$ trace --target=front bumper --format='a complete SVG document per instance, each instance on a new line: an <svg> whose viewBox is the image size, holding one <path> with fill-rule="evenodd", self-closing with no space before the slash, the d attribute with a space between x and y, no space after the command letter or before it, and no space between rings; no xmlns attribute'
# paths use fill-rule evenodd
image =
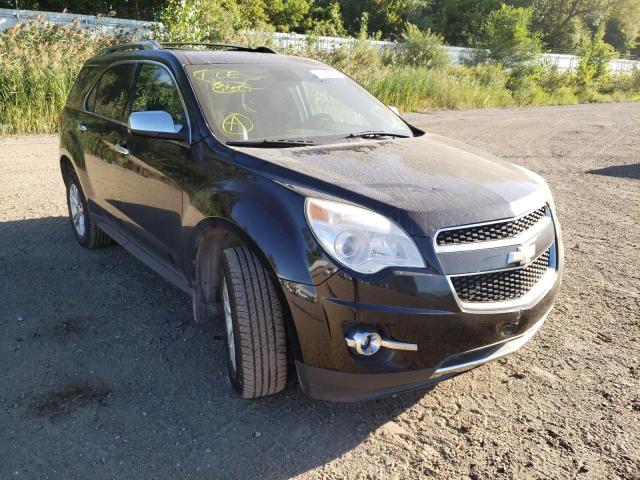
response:
<svg viewBox="0 0 640 480"><path fill-rule="evenodd" d="M428 387L489 362L494 361L518 350L530 340L540 328L546 319L550 309L540 320L524 333L508 340L460 354L454 355L440 363L436 368L402 372L373 374L350 373L314 367L296 362L297 371L302 388L313 398L331 401L356 401L369 400L420 388Z"/></svg>
<svg viewBox="0 0 640 480"><path fill-rule="evenodd" d="M434 384L480 365L516 351L529 341L541 326L552 308L560 283L560 271L551 287L539 301L527 309L502 312L474 313L461 310L442 275L430 274L393 275L366 284L340 272L316 287L284 282L286 296L297 340L294 351L299 380L303 389L312 397L329 400L350 401L376 398ZM347 345L346 337L356 329L377 331L384 338L417 344L417 351L398 350L382 348L372 356L359 355Z"/></svg>
<svg viewBox="0 0 640 480"><path fill-rule="evenodd" d="M424 269L387 269L375 275L357 276L353 272L339 271L320 284L313 286L281 281L292 319L290 330L299 379L303 389L316 398L347 401L375 398L433 384L518 350L537 332L550 312L559 289L564 264L562 241L558 231L550 249L548 269L541 281L517 302L504 301L486 308L471 308L459 299L452 287L449 274L444 271L429 246L419 245L429 265ZM390 348L381 348L371 355L364 355L362 349L354 348L353 338L363 338L365 332L372 332L378 338L389 342ZM487 253L502 258L505 252L495 249ZM544 251L549 245L544 243L537 249Z"/></svg>

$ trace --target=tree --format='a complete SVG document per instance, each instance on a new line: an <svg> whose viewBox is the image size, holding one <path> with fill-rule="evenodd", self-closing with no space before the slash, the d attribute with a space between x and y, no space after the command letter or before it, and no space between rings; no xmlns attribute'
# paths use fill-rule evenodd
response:
<svg viewBox="0 0 640 480"><path fill-rule="evenodd" d="M259 4L253 4L251 9L246 9L235 0L169 0L168 4L161 14L160 19L164 27L159 34L160 39L166 41L219 41L229 37L236 31L255 27L268 21L266 14Z"/></svg>
<svg viewBox="0 0 640 480"><path fill-rule="evenodd" d="M269 23L275 27L276 31L284 31L282 32L296 31L300 33L304 32L311 5L309 0L260 0L252 2L249 0L247 3L261 4L263 9L267 16Z"/></svg>
<svg viewBox="0 0 640 480"><path fill-rule="evenodd" d="M609 73L609 62L615 55L615 51L613 47L604 41L604 29L602 28L592 36L584 36L581 42L579 52L580 60L577 71L576 76L578 84L583 87L588 87L606 77Z"/></svg>
<svg viewBox="0 0 640 480"><path fill-rule="evenodd" d="M483 26L489 14L501 6L501 0L436 0L430 4L430 13L428 26L441 35L447 44L459 46L475 46L480 42Z"/></svg>
<svg viewBox="0 0 640 480"><path fill-rule="evenodd" d="M93 15L100 14L104 15L114 11L119 18L130 18L144 20L152 20L160 13L167 3L167 0L101 0L97 1L87 0L18 0L19 9L40 10L58 12L67 11L71 13ZM12 9L16 8L16 0L0 0L0 8L8 8Z"/></svg>
<svg viewBox="0 0 640 480"><path fill-rule="evenodd" d="M423 27L427 17L429 0L340 0L340 6L347 30L350 34L355 36L359 32L362 16L366 12L368 19L368 33L372 35L378 33L384 38L396 39L400 37L407 23L413 23Z"/></svg>
<svg viewBox="0 0 640 480"><path fill-rule="evenodd" d="M313 35L336 36L346 36L347 34L342 17L340 6L338 2L335 1L323 7L317 5L313 7L310 12L310 18L308 22L307 29Z"/></svg>
<svg viewBox="0 0 640 480"><path fill-rule="evenodd" d="M428 30L420 30L416 25L408 24L403 34L401 47L398 59L401 63L413 66L417 66L431 68L441 68L446 67L451 62L448 54L443 48L443 39L438 35Z"/></svg>
<svg viewBox="0 0 640 480"><path fill-rule="evenodd" d="M607 19L604 40L621 53L629 53L638 43L640 35L640 1L636 0L617 0L613 6L609 18Z"/></svg>
<svg viewBox="0 0 640 480"><path fill-rule="evenodd" d="M535 59L541 51L542 45L539 35L530 32L530 24L533 12L532 8L514 7L502 4L500 8L490 13L484 27L481 45L490 51L491 58L509 68L528 63Z"/></svg>
<svg viewBox="0 0 640 480"><path fill-rule="evenodd" d="M532 27L536 31L541 32L543 40L547 46L553 50L566 49L575 49L580 43L584 27L595 33L608 17L611 6L615 0L533 0L534 15Z"/></svg>

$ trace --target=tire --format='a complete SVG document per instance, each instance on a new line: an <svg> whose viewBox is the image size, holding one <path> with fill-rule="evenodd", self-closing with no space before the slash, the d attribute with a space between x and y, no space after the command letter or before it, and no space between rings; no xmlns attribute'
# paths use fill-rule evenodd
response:
<svg viewBox="0 0 640 480"><path fill-rule="evenodd" d="M222 257L220 299L222 314L224 320L229 378L234 389L242 398L256 398L273 394L282 390L286 385L287 371L286 335L282 309L273 280L255 255L247 247L238 247L225 250Z"/></svg>
<svg viewBox="0 0 640 480"><path fill-rule="evenodd" d="M85 196L77 177L74 172L69 172L66 179L67 201L70 222L74 234L79 244L89 249L105 247L111 243L111 238L96 226L89 213Z"/></svg>

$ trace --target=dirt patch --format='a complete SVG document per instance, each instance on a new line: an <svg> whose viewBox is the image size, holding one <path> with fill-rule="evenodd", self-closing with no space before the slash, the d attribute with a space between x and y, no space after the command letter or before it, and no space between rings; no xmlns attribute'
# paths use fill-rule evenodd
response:
<svg viewBox="0 0 640 480"><path fill-rule="evenodd" d="M50 392L35 401L31 407L36 416L53 418L69 414L78 409L90 406L106 406L106 401L109 394L109 390L103 386L97 386L84 383L79 384L71 384L65 385L62 389Z"/></svg>
<svg viewBox="0 0 640 480"><path fill-rule="evenodd" d="M64 339L78 335L82 332L84 328L81 320L77 318L72 317L61 320L54 324L52 331L52 336L57 338ZM83 320L87 321L91 321L91 317Z"/></svg>

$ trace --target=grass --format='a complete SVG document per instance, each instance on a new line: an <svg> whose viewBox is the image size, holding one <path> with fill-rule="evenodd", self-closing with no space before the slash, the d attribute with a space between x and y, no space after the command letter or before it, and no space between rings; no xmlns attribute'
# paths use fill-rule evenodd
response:
<svg viewBox="0 0 640 480"><path fill-rule="evenodd" d="M392 54L381 55L363 42L359 42L352 51L341 50L328 54L322 54L310 49L295 54L314 57L327 62L346 72L384 102L397 107L402 111L415 111L541 105L557 105L595 102L640 101L640 69L626 75L606 76L588 83L581 81L572 73L559 73L553 69L540 67L528 72L507 71L499 65L483 64L472 66L440 66L436 68L418 67L406 64ZM77 74L84 61L109 44L130 40L136 34L110 36L79 29L77 25L70 26L50 25L41 20L34 23L17 26L0 35L0 134L49 133L56 131L59 113L62 109ZM237 43L249 43L252 38L240 35L227 40Z"/></svg>
<svg viewBox="0 0 640 480"><path fill-rule="evenodd" d="M106 46L123 38L101 35L82 31L76 26L69 27L47 24L41 20L28 25L20 24L0 35L0 133L48 133L56 131L58 116L64 105L78 72L84 61Z"/></svg>

